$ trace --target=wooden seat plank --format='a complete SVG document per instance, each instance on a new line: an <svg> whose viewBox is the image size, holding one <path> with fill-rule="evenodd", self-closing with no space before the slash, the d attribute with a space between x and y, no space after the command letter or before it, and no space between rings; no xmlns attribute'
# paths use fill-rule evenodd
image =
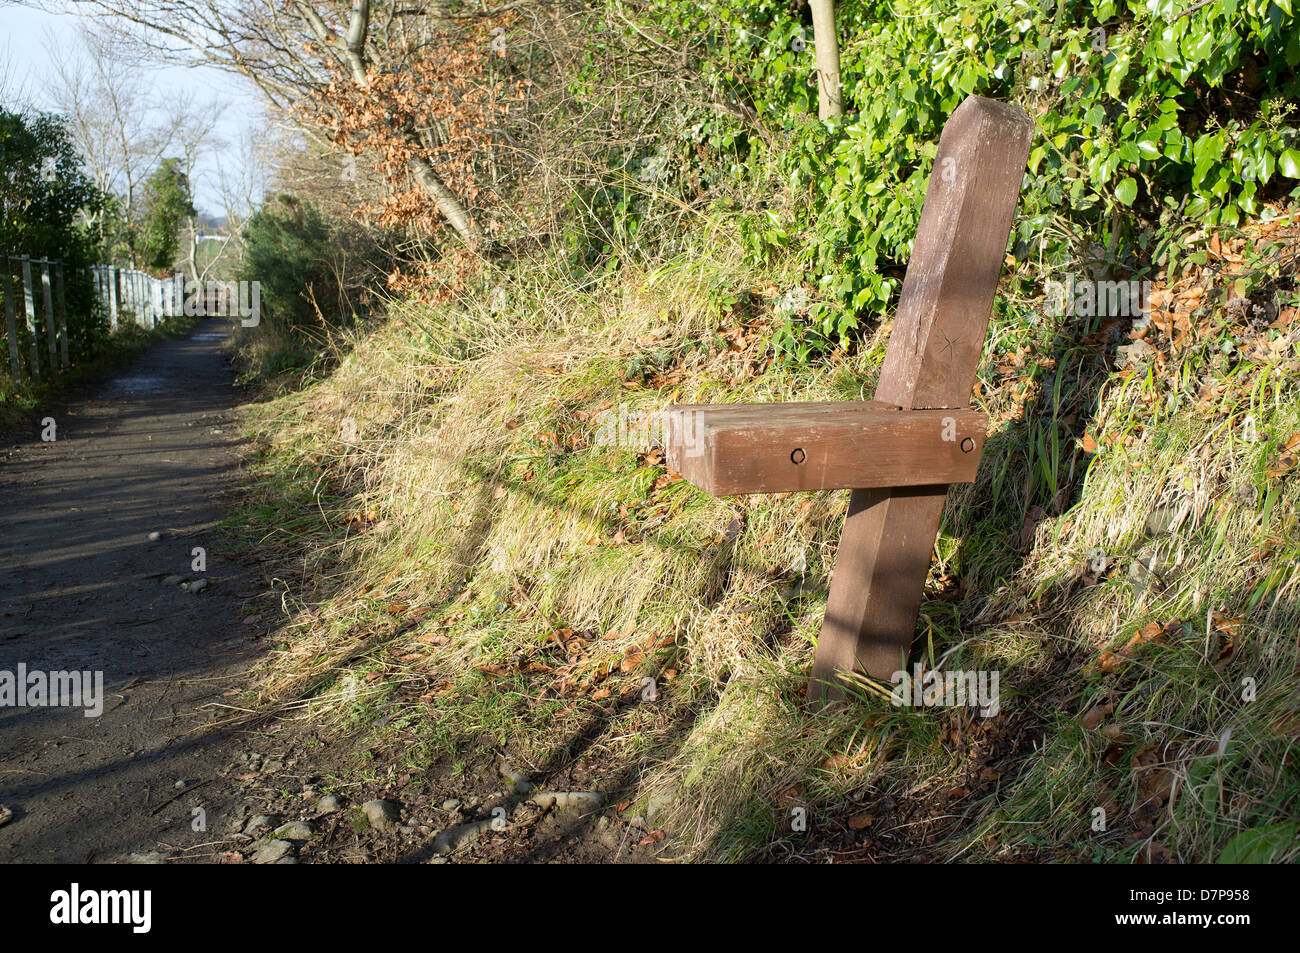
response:
<svg viewBox="0 0 1300 953"><path fill-rule="evenodd" d="M883 402L852 402L840 404L759 404L689 405L666 412L663 429L668 464L694 485L716 496L747 494L971 482L975 477L988 418L971 410L904 411Z"/></svg>

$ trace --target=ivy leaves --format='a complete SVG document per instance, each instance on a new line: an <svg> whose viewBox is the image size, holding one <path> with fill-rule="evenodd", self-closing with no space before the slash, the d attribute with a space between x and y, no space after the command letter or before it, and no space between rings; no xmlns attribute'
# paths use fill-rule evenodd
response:
<svg viewBox="0 0 1300 953"><path fill-rule="evenodd" d="M909 0L840 0L836 3L847 114L842 122L817 122L811 48L795 53L789 41L806 28L783 0L718 0L700 6L701 29L725 31L728 68L745 75L756 113L786 133L770 156L796 203L776 221L753 216L740 226L752 248L798 245L821 298L800 319L802 328L827 346L843 346L890 306L908 256L940 128L969 92L1015 102L1034 115L1038 128L1021 197L1019 241L1038 244L1048 221L1067 222L1080 233L1182 203L1183 213L1209 225L1233 224L1260 211L1265 197L1278 199L1300 181L1300 134L1291 104L1300 98L1300 30L1289 0L1217 0L1203 5L1174 0L1098 0L1043 8L1026 0L978 0L947 11Z"/></svg>

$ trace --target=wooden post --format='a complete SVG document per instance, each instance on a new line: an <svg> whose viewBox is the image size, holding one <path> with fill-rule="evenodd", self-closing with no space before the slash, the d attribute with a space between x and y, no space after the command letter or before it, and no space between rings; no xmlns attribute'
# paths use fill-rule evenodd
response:
<svg viewBox="0 0 1300 953"><path fill-rule="evenodd" d="M58 314L58 323L60 350L62 365L65 371L70 365L68 332L63 262L55 263L55 302Z"/></svg>
<svg viewBox="0 0 1300 953"><path fill-rule="evenodd" d="M4 298L6 336L8 347L11 375L16 385L21 383L21 366L16 316L15 297L11 263L8 255L0 255L0 292Z"/></svg>
<svg viewBox="0 0 1300 953"><path fill-rule="evenodd" d="M119 321L119 301L118 272L115 266L109 265L107 269L107 280L108 304L110 315L110 332L116 332Z"/></svg>
<svg viewBox="0 0 1300 953"><path fill-rule="evenodd" d="M1034 129L1031 119L1018 108L971 95L953 112L942 133L875 398L908 409L964 408L968 406ZM906 665L948 487L939 485L855 490L850 499L809 687L812 700L833 701L843 696L843 673L859 669L885 680Z"/></svg>
<svg viewBox="0 0 1300 953"><path fill-rule="evenodd" d="M46 332L52 377L59 369L58 350L51 277L51 266L49 260L41 259L41 277L43 304L45 315Z"/></svg>
<svg viewBox="0 0 1300 953"><path fill-rule="evenodd" d="M20 259L21 265L25 312L29 343L30 368L34 382L39 382L41 378L39 355L39 339L36 323L33 278L30 258L23 255Z"/></svg>

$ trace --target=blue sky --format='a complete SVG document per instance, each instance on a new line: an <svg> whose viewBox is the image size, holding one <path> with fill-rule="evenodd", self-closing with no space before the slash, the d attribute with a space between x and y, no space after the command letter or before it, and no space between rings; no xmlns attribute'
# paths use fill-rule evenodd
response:
<svg viewBox="0 0 1300 953"><path fill-rule="evenodd" d="M160 93L178 89L193 90L199 103L217 102L227 104L216 132L228 144L225 148L204 157L199 165L193 186L196 205L202 213L220 215L222 208L218 188L220 170L231 176L241 161L238 145L249 129L262 125L262 107L251 85L236 77L210 68L167 67L147 70L148 80ZM76 13L56 13L0 2L0 74L7 74L7 88L19 87L34 106L41 108L51 107L45 92L51 73L46 54L46 33L52 33L57 44L71 46L78 45L77 22L82 16Z"/></svg>

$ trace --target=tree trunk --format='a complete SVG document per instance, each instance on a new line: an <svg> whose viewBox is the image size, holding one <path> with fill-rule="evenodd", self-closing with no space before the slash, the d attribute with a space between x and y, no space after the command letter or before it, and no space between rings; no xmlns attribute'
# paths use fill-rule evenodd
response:
<svg viewBox="0 0 1300 953"><path fill-rule="evenodd" d="M483 239L483 234L454 193L444 184L427 158L418 155L408 160L408 167L426 193L430 195L439 211L448 221L466 243L470 245L479 245Z"/></svg>
<svg viewBox="0 0 1300 953"><path fill-rule="evenodd" d="M296 2L300 16L322 44L333 47L356 84L361 87L369 87L369 81L366 45L371 12L369 0L353 0L346 35L336 36L327 26L310 3ZM483 235L459 199L443 181L427 158L418 154L408 161L407 165L421 187L432 199L440 212L468 245L474 246L482 243ZM409 133L408 138L413 145L422 148L417 136Z"/></svg>
<svg viewBox="0 0 1300 953"><path fill-rule="evenodd" d="M822 120L843 115L843 107L840 82L838 40L835 24L834 0L810 0L813 18L819 98L819 116Z"/></svg>

